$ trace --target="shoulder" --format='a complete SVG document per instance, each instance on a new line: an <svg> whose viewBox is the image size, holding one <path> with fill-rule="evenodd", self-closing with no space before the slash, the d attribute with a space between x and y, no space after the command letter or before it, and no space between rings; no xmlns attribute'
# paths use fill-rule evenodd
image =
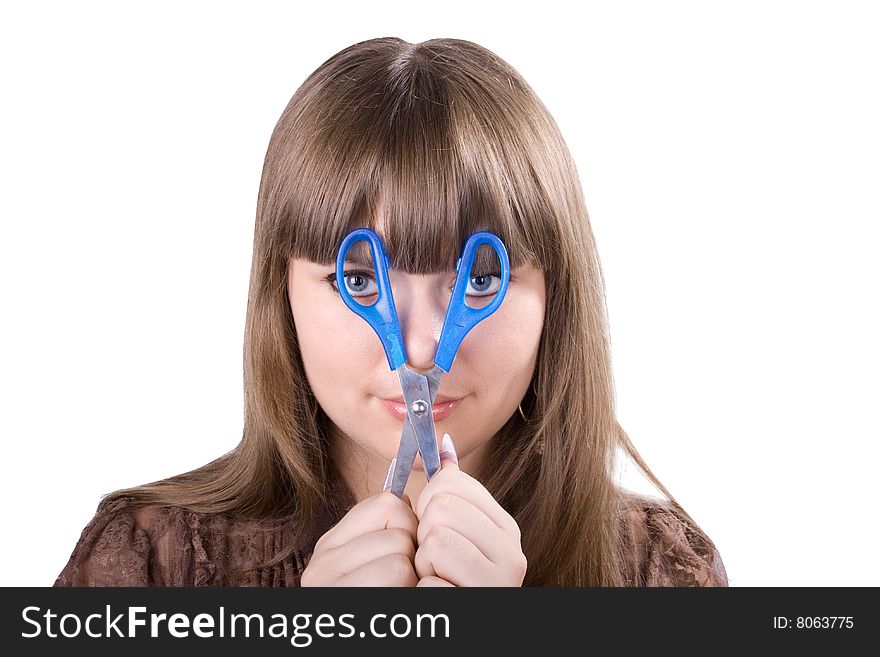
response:
<svg viewBox="0 0 880 657"><path fill-rule="evenodd" d="M260 585L268 574L260 571L249 572L252 567L291 546L290 532L276 523L250 520L223 513L200 512L169 505L144 505L129 497L100 502L94 516L84 529L65 567L56 580L55 586L215 586ZM303 568L302 559L298 553L285 563L279 564L268 575L268 581L283 584L294 580Z"/></svg>
<svg viewBox="0 0 880 657"><path fill-rule="evenodd" d="M84 528L66 565L56 580L54 586L149 586L148 560L150 549L150 541L142 526L138 524L136 513L129 500L119 499L111 502L101 501L93 517Z"/></svg>
<svg viewBox="0 0 880 657"><path fill-rule="evenodd" d="M622 501L622 512L624 539L622 547L628 586L728 586L727 574L719 552L712 540L688 516L680 507L667 500L626 492Z"/></svg>
<svg viewBox="0 0 880 657"><path fill-rule="evenodd" d="M146 505L127 497L101 501L93 517L83 530L66 565L55 581L56 586L193 586L204 572L200 561L207 561L207 553L200 540L205 534L205 525L214 526L203 515L197 517L182 508L173 506Z"/></svg>

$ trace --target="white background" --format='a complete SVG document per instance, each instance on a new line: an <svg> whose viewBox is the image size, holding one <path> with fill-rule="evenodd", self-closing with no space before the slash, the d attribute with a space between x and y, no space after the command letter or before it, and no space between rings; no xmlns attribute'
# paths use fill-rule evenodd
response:
<svg viewBox="0 0 880 657"><path fill-rule="evenodd" d="M880 23L868 2L607 3L413 2L247 3L5 3L0 14L0 185L0 277L3 301L0 334L3 529L0 584L52 585L103 493L192 470L236 446L243 422L242 346L258 181L271 130L292 93L317 66L344 47L375 36L398 36L414 43L439 36L469 39L489 48L517 68L553 113L578 165L606 277L619 419L651 467L720 548L732 585L878 585L875 475L878 452L878 239L880 160L878 77ZM625 484L651 491L628 469Z"/></svg>

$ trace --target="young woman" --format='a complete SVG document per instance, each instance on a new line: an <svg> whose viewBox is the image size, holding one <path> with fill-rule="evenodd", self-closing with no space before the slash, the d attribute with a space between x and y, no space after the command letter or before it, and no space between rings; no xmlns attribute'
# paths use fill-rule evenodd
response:
<svg viewBox="0 0 880 657"><path fill-rule="evenodd" d="M260 185L245 336L245 422L241 443L231 452L189 473L105 495L55 585L454 586L727 586L724 566L715 546L647 467L615 418L603 276L575 166L552 117L517 71L490 51L466 40L436 39L413 45L398 38L379 38L349 46L322 64L293 96L271 136ZM335 287L335 257L346 233L363 226L374 228L388 250L391 283L411 370L430 370L461 246L475 231L488 230L502 239L510 257L511 279L502 305L468 334L440 388L434 413L443 451L442 468L429 482L418 458L402 498L382 489L390 463L397 451L403 422L387 401L402 396L399 383L372 328L344 305ZM641 496L620 487L614 477L620 447L668 499Z"/></svg>

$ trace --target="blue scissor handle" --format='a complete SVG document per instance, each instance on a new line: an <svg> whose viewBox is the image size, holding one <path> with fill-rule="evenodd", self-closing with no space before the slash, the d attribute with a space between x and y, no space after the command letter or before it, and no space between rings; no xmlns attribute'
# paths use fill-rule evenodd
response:
<svg viewBox="0 0 880 657"><path fill-rule="evenodd" d="M505 247L500 238L488 231L479 231L470 236L456 265L457 276L445 317L442 331L433 362L446 372L450 370L458 348L469 331L479 322L495 312L502 302L507 290L510 276L509 258ZM497 253L501 266L501 284L491 303L482 308L471 308L464 302L474 258L478 247L483 244L490 244Z"/></svg>
<svg viewBox="0 0 880 657"><path fill-rule="evenodd" d="M382 241L374 231L368 228L359 228L349 233L342 242L338 251L336 263L336 274L337 288L345 304L354 312L363 318L374 330L380 339L386 354L391 370L395 370L406 362L406 352L399 324L388 274L389 262ZM362 305L353 299L346 289L344 272L346 256L352 245L359 240L366 240L370 244L376 280L379 288L378 299L371 305Z"/></svg>
<svg viewBox="0 0 880 657"><path fill-rule="evenodd" d="M360 228L352 231L343 239L337 255L336 268L337 288L345 304L354 312L363 318L374 330L382 343L391 369L396 370L407 361L406 352L388 275L389 262L382 241L374 231L368 228ZM503 242L491 232L481 231L470 236L456 265L457 276L444 320L442 332L435 354L434 363L445 371L449 371L461 342L475 325L493 313L501 305L508 287L510 275L509 258ZM361 305L348 293L344 278L346 256L352 245L359 240L366 240L370 244L376 280L379 288L378 298L372 305ZM477 249L481 244L490 244L498 255L501 266L501 280L499 289L489 305L477 309L467 306L465 299L471 270Z"/></svg>

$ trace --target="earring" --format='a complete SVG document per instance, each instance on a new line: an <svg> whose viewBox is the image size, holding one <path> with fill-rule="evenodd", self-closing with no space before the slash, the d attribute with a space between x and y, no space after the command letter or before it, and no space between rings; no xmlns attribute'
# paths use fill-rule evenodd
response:
<svg viewBox="0 0 880 657"><path fill-rule="evenodd" d="M518 409L524 421L528 423L529 422L528 418L524 415L521 405L521 403L518 407Z"/></svg>

